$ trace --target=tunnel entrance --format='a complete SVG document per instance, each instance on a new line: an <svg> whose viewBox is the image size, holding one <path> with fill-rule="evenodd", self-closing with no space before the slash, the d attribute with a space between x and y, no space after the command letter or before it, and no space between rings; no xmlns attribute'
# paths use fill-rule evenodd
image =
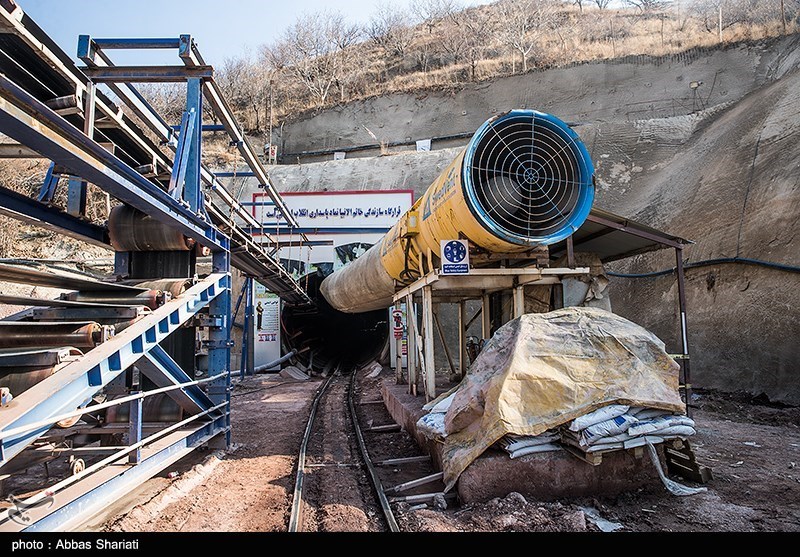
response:
<svg viewBox="0 0 800 557"><path fill-rule="evenodd" d="M321 272L314 272L300 279L311 299L315 301L315 306L286 306L282 312L281 323L287 350L297 349L297 357L302 364L318 372L331 371L341 364L343 369L348 369L365 364L388 353L388 309L383 309L355 314L341 312L331 307L319 291L319 287L325 277Z"/></svg>

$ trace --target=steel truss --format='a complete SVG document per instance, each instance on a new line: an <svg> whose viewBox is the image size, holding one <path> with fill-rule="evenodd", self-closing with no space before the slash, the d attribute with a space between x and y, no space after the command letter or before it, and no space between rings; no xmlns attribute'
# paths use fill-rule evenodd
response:
<svg viewBox="0 0 800 557"><path fill-rule="evenodd" d="M0 158L44 158L53 161L35 200L0 187L0 213L99 245L109 245L107 228L92 224L86 216L88 183L192 239L212 253L212 274L149 313L130 308L137 319L125 329L26 390L0 409L0 475L12 459L57 434L55 423L121 404L129 405L126 447L87 447L83 450L104 456L85 469L0 513L0 531L69 530L77 527L121 495L199 446L227 447L230 442L231 265L239 269L291 304L310 303L306 293L270 252L279 244L266 234L257 245L246 230L260 225L201 161L203 133L225 131L290 227L297 226L213 78L213 68L205 63L190 35L164 39L79 39L78 55L87 65L81 69L11 0L0 3L0 131L17 142L0 148ZM208 332L203 343L208 355L199 379L189 375L159 344L184 325L199 325ZM132 84L144 82L179 82L186 85L186 106L180 124L168 125ZM176 49L179 63L171 66L115 66L107 53L113 49ZM143 400L163 393L173 399L188 417L165 426L143 424ZM65 302L41 311L52 319L109 313L109 308L74 307ZM63 178L68 184L66 212L51 203ZM125 376L145 375L156 387L142 392L136 383L125 386ZM144 124L144 129L116 106L98 87L108 87L131 114ZM112 427L101 425L72 427L90 435L108 434ZM222 125L203 124L204 102ZM113 391L127 395L100 402L96 395ZM122 269L125 254L119 253L117 269Z"/></svg>

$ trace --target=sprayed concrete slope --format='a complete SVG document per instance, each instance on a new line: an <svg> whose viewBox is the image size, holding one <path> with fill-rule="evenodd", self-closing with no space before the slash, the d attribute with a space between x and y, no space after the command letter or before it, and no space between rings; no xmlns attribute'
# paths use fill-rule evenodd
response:
<svg viewBox="0 0 800 557"><path fill-rule="evenodd" d="M507 90L490 103L481 97L469 106L483 119L495 105L509 108L522 99L514 91L538 89L544 73L551 84L572 83L576 88L573 94L555 90L537 107L561 115L601 114L577 127L598 167L597 206L696 241L685 253L691 262L739 255L800 267L800 38L796 36L766 43L689 56L686 61L644 65L622 63L592 64L498 80L449 97L453 113L459 115L464 95L475 95L474 89ZM800 304L797 299L800 275L745 265L719 265L687 270L693 382L696 386L765 393L772 399L800 404ZM409 152L389 156L276 167L271 174L282 191L413 188L419 196L458 152L456 148L424 153ZM614 311L650 329L677 351L676 288L672 277L648 279L613 279L612 301ZM693 111L662 113L655 106L648 117L638 118L617 104L620 87L626 89L632 101L654 95L667 81L684 87L699 75L714 90L703 110ZM614 270L638 272L666 269L675 265L671 252L640 256L617 266ZM304 123L311 137L353 109L350 105L319 115L320 123ZM607 96L599 93L603 87L582 85L589 66L606 81ZM422 120L428 109L408 96ZM529 87L521 89L519 80L530 80ZM367 119L376 117L374 110L364 114ZM452 127L441 132L454 133L461 130Z"/></svg>

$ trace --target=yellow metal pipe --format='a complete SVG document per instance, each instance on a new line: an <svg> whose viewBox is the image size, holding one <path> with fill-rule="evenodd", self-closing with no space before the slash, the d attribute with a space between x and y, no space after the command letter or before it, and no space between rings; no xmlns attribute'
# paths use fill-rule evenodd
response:
<svg viewBox="0 0 800 557"><path fill-rule="evenodd" d="M327 277L320 286L323 297L336 309L350 313L358 313L388 307L397 286L411 282L426 272L421 263L428 253L438 256L441 240L467 239L471 249L492 253L515 253L527 251L536 246L555 243L570 235L582 225L589 213L594 197L594 169L587 150L575 132L566 124L554 116L530 110L513 110L490 119L478 129L466 147L376 245L354 262Z"/></svg>

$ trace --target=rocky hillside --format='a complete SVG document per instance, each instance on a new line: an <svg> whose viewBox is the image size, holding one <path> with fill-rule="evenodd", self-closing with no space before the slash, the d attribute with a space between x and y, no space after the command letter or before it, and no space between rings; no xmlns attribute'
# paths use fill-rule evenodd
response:
<svg viewBox="0 0 800 557"><path fill-rule="evenodd" d="M511 77L468 87L457 93L431 92L424 95L391 95L336 108L286 128L286 139L299 149L316 145L313 141L354 141L357 125L383 130L386 139L430 137L472 129L495 111L525 106L550 112L573 122L589 148L598 168L598 206L695 241L684 253L690 263L720 258L751 258L788 266L800 267L800 36L775 41L745 44L717 51L691 52L684 56L644 60L622 59ZM783 270L734 263L700 267L687 270L691 364L694 385L766 394L772 400L799 403L800 309L793 292L800 286L800 275ZM458 151L457 149L276 167L271 175L286 190L413 188L419 195ZM612 304L615 311L653 330L677 352L679 331L674 277L613 280ZM614 266L616 271L640 273L672 268L675 256L667 252L639 257ZM703 81L698 97L692 97L690 81Z"/></svg>
<svg viewBox="0 0 800 557"><path fill-rule="evenodd" d="M243 53L233 52L215 73L239 119L255 135L267 137L270 130L305 114L360 99L402 91L422 91L433 88L454 90L464 85L545 68L633 55L657 56L793 33L800 23L800 0L503 0L479 3L469 0L412 0L404 5L388 0L377 3L360 25L332 8L314 13L303 13L273 41ZM155 87L148 92L179 121L179 88Z"/></svg>

